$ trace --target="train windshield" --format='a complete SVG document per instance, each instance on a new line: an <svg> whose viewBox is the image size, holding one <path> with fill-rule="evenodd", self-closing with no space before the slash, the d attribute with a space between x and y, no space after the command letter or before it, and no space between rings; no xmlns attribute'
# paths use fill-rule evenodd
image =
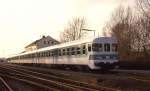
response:
<svg viewBox="0 0 150 91"><path fill-rule="evenodd" d="M112 50L113 52L117 52L117 44L112 44Z"/></svg>
<svg viewBox="0 0 150 91"><path fill-rule="evenodd" d="M93 44L92 46L92 50L96 52L100 52L103 51L102 44Z"/></svg>
<svg viewBox="0 0 150 91"><path fill-rule="evenodd" d="M113 51L111 52L117 52L117 44L115 43L111 44L107 43L103 44L94 43L93 45L92 43L92 51L99 52L104 52L102 51L107 52Z"/></svg>

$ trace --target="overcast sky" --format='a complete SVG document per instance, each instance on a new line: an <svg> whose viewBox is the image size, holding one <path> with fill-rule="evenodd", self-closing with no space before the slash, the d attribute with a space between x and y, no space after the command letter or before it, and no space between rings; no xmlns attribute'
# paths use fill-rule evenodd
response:
<svg viewBox="0 0 150 91"><path fill-rule="evenodd" d="M54 38L59 39L59 32L62 31L67 24L69 20L70 20L74 17L78 16L82 16L86 17L88 23L88 27L86 27L90 29L94 29L100 32L103 25L109 18L112 12L123 0L0 0L0 57L2 56L6 56L12 54L18 53L24 50L24 47L30 43L38 39L43 35L49 35Z"/></svg>

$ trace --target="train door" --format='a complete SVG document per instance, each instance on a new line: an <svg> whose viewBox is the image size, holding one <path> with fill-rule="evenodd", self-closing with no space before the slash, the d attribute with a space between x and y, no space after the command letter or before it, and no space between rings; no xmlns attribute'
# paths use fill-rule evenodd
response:
<svg viewBox="0 0 150 91"><path fill-rule="evenodd" d="M52 51L53 59L53 64L57 64L58 62L58 58L59 60L58 56L59 58L58 53L58 49L56 49Z"/></svg>

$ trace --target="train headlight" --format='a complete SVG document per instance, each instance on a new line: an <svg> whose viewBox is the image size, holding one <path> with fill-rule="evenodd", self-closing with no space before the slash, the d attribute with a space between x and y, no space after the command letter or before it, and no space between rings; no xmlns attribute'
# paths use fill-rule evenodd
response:
<svg viewBox="0 0 150 91"><path fill-rule="evenodd" d="M104 59L100 56L99 56L94 59L97 59L101 60Z"/></svg>
<svg viewBox="0 0 150 91"><path fill-rule="evenodd" d="M110 56L106 56L106 59L110 59Z"/></svg>

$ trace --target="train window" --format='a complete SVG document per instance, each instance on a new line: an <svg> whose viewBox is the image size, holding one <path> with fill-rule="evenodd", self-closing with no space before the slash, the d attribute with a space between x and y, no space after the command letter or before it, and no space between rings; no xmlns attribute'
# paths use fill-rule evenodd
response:
<svg viewBox="0 0 150 91"><path fill-rule="evenodd" d="M40 57L40 53L37 53L37 56Z"/></svg>
<svg viewBox="0 0 150 91"><path fill-rule="evenodd" d="M91 46L92 45L88 44L88 51L91 51Z"/></svg>
<svg viewBox="0 0 150 91"><path fill-rule="evenodd" d="M70 53L70 48L67 48L67 55L71 54Z"/></svg>
<svg viewBox="0 0 150 91"><path fill-rule="evenodd" d="M31 54L31 58L34 58L34 54Z"/></svg>
<svg viewBox="0 0 150 91"><path fill-rule="evenodd" d="M44 56L43 55L42 51L40 54L40 57Z"/></svg>
<svg viewBox="0 0 150 91"><path fill-rule="evenodd" d="M59 56L61 56L61 49L59 49L58 52Z"/></svg>
<svg viewBox="0 0 150 91"><path fill-rule="evenodd" d="M41 51L40 56L41 57L43 57L43 53Z"/></svg>
<svg viewBox="0 0 150 91"><path fill-rule="evenodd" d="M45 55L45 57L48 57L48 52L46 50Z"/></svg>
<svg viewBox="0 0 150 91"><path fill-rule="evenodd" d="M41 57L41 53L39 51L38 55L39 53L39 57Z"/></svg>
<svg viewBox="0 0 150 91"><path fill-rule="evenodd" d="M86 54L86 47L87 46L83 45L82 52L84 54Z"/></svg>
<svg viewBox="0 0 150 91"><path fill-rule="evenodd" d="M92 47L93 51L100 52L104 51L103 50L103 48L102 44L92 44Z"/></svg>
<svg viewBox="0 0 150 91"><path fill-rule="evenodd" d="M52 50L52 56L55 56L55 50Z"/></svg>
<svg viewBox="0 0 150 91"><path fill-rule="evenodd" d="M110 44L104 44L104 51L109 52L110 50Z"/></svg>
<svg viewBox="0 0 150 91"><path fill-rule="evenodd" d="M115 52L117 51L117 44L112 44L112 51Z"/></svg>
<svg viewBox="0 0 150 91"><path fill-rule="evenodd" d="M54 56L57 56L57 50L54 50L53 52Z"/></svg>
<svg viewBox="0 0 150 91"><path fill-rule="evenodd" d="M77 47L77 54L80 54L81 53L80 48L81 47Z"/></svg>
<svg viewBox="0 0 150 91"><path fill-rule="evenodd" d="M52 56L52 51L49 51L49 56Z"/></svg>
<svg viewBox="0 0 150 91"><path fill-rule="evenodd" d="M51 51L49 51L48 54L48 56L51 56Z"/></svg>
<svg viewBox="0 0 150 91"><path fill-rule="evenodd" d="M45 53L43 51L41 54L43 58L45 54Z"/></svg>
<svg viewBox="0 0 150 91"><path fill-rule="evenodd" d="M53 50L53 55L55 56L59 55L58 54L57 50Z"/></svg>
<svg viewBox="0 0 150 91"><path fill-rule="evenodd" d="M83 45L83 49L86 49L85 45Z"/></svg>
<svg viewBox="0 0 150 91"><path fill-rule="evenodd" d="M99 44L98 50L100 51L98 52L102 52L103 51L103 47L102 44Z"/></svg>
<svg viewBox="0 0 150 91"><path fill-rule="evenodd" d="M45 52L42 52L42 57L45 57Z"/></svg>
<svg viewBox="0 0 150 91"><path fill-rule="evenodd" d="M51 56L54 56L54 51L52 49L51 54Z"/></svg>
<svg viewBox="0 0 150 91"><path fill-rule="evenodd" d="M63 55L65 55L65 49L63 49Z"/></svg>
<svg viewBox="0 0 150 91"><path fill-rule="evenodd" d="M44 53L43 51L43 57L47 56L46 55L45 51Z"/></svg>
<svg viewBox="0 0 150 91"><path fill-rule="evenodd" d="M47 57L48 53L46 52L42 52L44 53L44 57Z"/></svg>
<svg viewBox="0 0 150 91"><path fill-rule="evenodd" d="M41 53L39 53L39 57L42 57Z"/></svg>
<svg viewBox="0 0 150 91"><path fill-rule="evenodd" d="M75 48L73 46L71 49L71 54L74 55L75 55Z"/></svg>
<svg viewBox="0 0 150 91"><path fill-rule="evenodd" d="M29 54L28 55L27 53L26 58L29 58Z"/></svg>
<svg viewBox="0 0 150 91"><path fill-rule="evenodd" d="M47 55L46 51L45 53L44 51L44 57L48 56Z"/></svg>
<svg viewBox="0 0 150 91"><path fill-rule="evenodd" d="M46 57L50 56L49 55L48 50L46 53Z"/></svg>
<svg viewBox="0 0 150 91"><path fill-rule="evenodd" d="M86 50L82 50L82 53L85 54L86 54Z"/></svg>
<svg viewBox="0 0 150 91"><path fill-rule="evenodd" d="M98 50L99 44L92 44L92 47L93 51L97 51L98 53Z"/></svg>
<svg viewBox="0 0 150 91"><path fill-rule="evenodd" d="M29 58L32 58L32 54L29 54Z"/></svg>

